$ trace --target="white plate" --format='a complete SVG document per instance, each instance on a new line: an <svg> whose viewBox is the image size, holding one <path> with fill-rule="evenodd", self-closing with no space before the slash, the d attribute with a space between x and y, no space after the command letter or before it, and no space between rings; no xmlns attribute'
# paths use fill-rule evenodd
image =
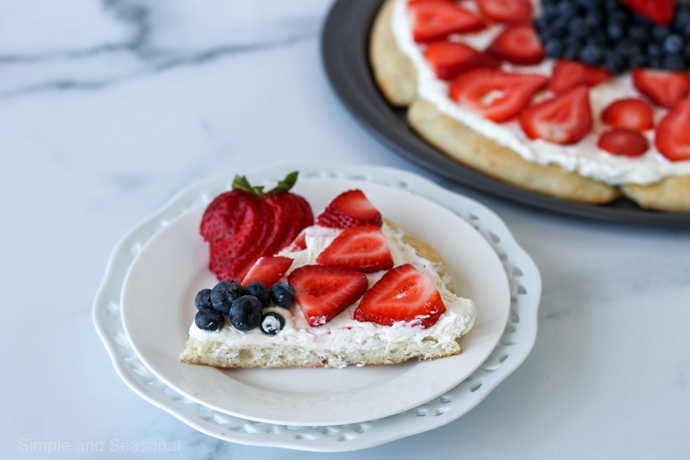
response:
<svg viewBox="0 0 690 460"><path fill-rule="evenodd" d="M446 392L470 375L491 353L504 330L510 306L510 293L506 275L498 257L490 245L471 225L449 210L427 199L400 189L343 179L300 178L294 191L308 199L316 214L341 192L359 187L386 218L391 219L408 232L432 243L440 251L455 273L463 295L474 300L479 314L475 326L462 340L463 354L447 358L423 362L412 360L400 365L351 367L343 369L257 369L221 370L211 367L179 363L178 356L184 348L195 312L194 297L200 289L213 286L216 281L208 270L208 249L197 231L205 205L201 204L172 221L144 246L132 265L124 283L122 302L122 317L126 334L143 363L156 375L178 392L217 411L253 420L280 424L316 426L353 423L386 417L415 407Z"/></svg>
<svg viewBox="0 0 690 460"><path fill-rule="evenodd" d="M119 374L130 387L147 400L164 409L198 430L218 438L247 444L276 446L319 451L342 451L368 447L437 427L458 418L481 401L527 357L536 337L536 316L541 290L541 281L535 265L514 240L501 220L490 211L476 202L447 191L422 178L403 171L384 168L292 163L288 165L280 165L249 174L251 178L259 177L270 183L294 168L301 171L300 181L307 179L326 178L355 180L362 189L373 183L408 192L431 199L447 208L474 228L473 232L481 236L480 245L488 244L492 251L492 260L498 260L510 288L510 315L506 325L501 327L501 339L485 360L478 365L463 382L427 402L416 407L381 419L363 420L357 423L314 427L264 423L226 414L188 396L185 391L179 391L153 372L149 365L155 365L169 351L162 349L147 357L150 364L142 361L123 330L121 292L126 274L144 248L175 222L196 209L228 186L229 179L208 181L186 189L161 210L129 233L114 250L103 282L94 303L94 322ZM307 370L309 374L321 372L341 374L371 370L354 368L342 370ZM367 384L388 385L386 370L380 378L369 379ZM400 366L412 372L422 365L440 363L447 360ZM467 357L471 348L466 344L466 353L453 359ZM394 374L393 379L404 378L405 372ZM154 323L153 330L160 330L160 324ZM238 377L222 377L235 381ZM255 379L241 382L253 384ZM277 372L266 370L259 374ZM194 281L203 285L203 279Z"/></svg>

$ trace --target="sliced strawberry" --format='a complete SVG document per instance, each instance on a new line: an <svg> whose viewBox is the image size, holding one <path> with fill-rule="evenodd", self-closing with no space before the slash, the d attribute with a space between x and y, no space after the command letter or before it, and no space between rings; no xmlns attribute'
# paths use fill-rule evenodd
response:
<svg viewBox="0 0 690 460"><path fill-rule="evenodd" d="M209 242L210 256L209 269L216 275L219 280L241 280L253 262L246 259L256 252L258 247L255 243L258 236L264 237L264 218L259 201L256 197L249 196L243 203L243 215L239 225L234 234L228 237Z"/></svg>
<svg viewBox="0 0 690 460"><path fill-rule="evenodd" d="M342 193L333 199L326 207L316 218L317 224L325 227L338 228L345 228L362 225L382 225L382 217L380 213L373 205L362 191L358 189L353 189Z"/></svg>
<svg viewBox="0 0 690 460"><path fill-rule="evenodd" d="M313 224L313 215L310 206L303 197L290 193L286 194L281 194L269 195L262 201L262 205L267 209L268 214L272 213L274 220L273 225L274 231L266 242L265 247L264 255L273 255L293 242L301 230Z"/></svg>
<svg viewBox="0 0 690 460"><path fill-rule="evenodd" d="M556 94L561 94L575 87L583 84L587 86L592 87L606 81L611 77L611 73L604 69L569 60L558 60L554 66L552 72L552 76L549 85L549 89Z"/></svg>
<svg viewBox="0 0 690 460"><path fill-rule="evenodd" d="M289 191L296 181L298 173L294 172L287 175L274 189L264 192L262 187L251 186L245 176L236 176L233 182L233 190L219 195L207 207L202 218L199 230L204 239L209 243L209 268L219 280L241 280L256 261L262 256L271 255L291 243L302 229L313 224L313 215L310 207L304 198Z"/></svg>
<svg viewBox="0 0 690 460"><path fill-rule="evenodd" d="M222 240L217 240L219 241L209 243L210 254L208 267L211 272L214 273L219 281L230 281L234 279L234 277L228 273L226 273L224 269L225 265L224 262L230 259L234 253L234 244L226 242Z"/></svg>
<svg viewBox="0 0 690 460"><path fill-rule="evenodd" d="M249 269L232 262L238 253L239 245L234 241L220 240L209 244L210 248L210 259L208 269L215 274L218 281L238 281L242 279L244 272Z"/></svg>
<svg viewBox="0 0 690 460"><path fill-rule="evenodd" d="M533 96L541 89L545 87L548 81L547 77L537 74L511 73L493 69L476 69L461 74L452 81L449 88L450 98L462 106L480 113L484 118L497 122L503 122L512 119L525 107L529 104Z"/></svg>
<svg viewBox="0 0 690 460"><path fill-rule="evenodd" d="M626 98L614 101L603 110L601 117L603 123L614 128L626 128L638 131L645 131L653 128L654 123L652 107L644 100L633 98Z"/></svg>
<svg viewBox="0 0 690 460"><path fill-rule="evenodd" d="M428 44L424 52L425 58L438 78L444 80L450 80L460 73L474 68L485 67L495 68L499 66L499 62L488 55L462 43L441 40Z"/></svg>
<svg viewBox="0 0 690 460"><path fill-rule="evenodd" d="M435 1L413 2L408 7L411 16L412 32L414 40L419 43L429 42L444 38L451 33L467 33L481 30L486 27L485 23L475 14L450 2Z"/></svg>
<svg viewBox="0 0 690 460"><path fill-rule="evenodd" d="M599 148L614 155L632 157L637 157L642 155L649 149L649 144L646 138L638 131L624 127L622 128L615 128L605 132L600 136L597 144Z"/></svg>
<svg viewBox="0 0 690 460"><path fill-rule="evenodd" d="M298 230L294 232L287 238L286 245L292 241L299 233L303 229L314 224L314 216L310 203L302 196L297 194L292 193L288 194L290 200L292 200L294 206L297 211L296 219L299 223L297 224Z"/></svg>
<svg viewBox="0 0 690 460"><path fill-rule="evenodd" d="M435 324L446 309L442 299L432 279L418 270L412 264L404 264L389 271L366 292L354 313L354 319L364 322L372 322L383 325L390 326L399 322L406 322L413 326L421 325L425 329Z"/></svg>
<svg viewBox="0 0 690 460"><path fill-rule="evenodd" d="M621 0L621 2L627 5L641 15L659 24L666 25L672 21L674 14L676 0Z"/></svg>
<svg viewBox="0 0 690 460"><path fill-rule="evenodd" d="M285 274L292 264L293 260L292 258L280 256L264 256L259 258L242 280L241 284L246 287L250 282L261 282L269 289L274 284Z"/></svg>
<svg viewBox="0 0 690 460"><path fill-rule="evenodd" d="M201 219L199 230L201 235L207 243L231 237L237 232L245 217L244 210L247 200L253 200L252 196L240 190L232 190L220 194L211 201L207 207Z"/></svg>
<svg viewBox="0 0 690 460"><path fill-rule="evenodd" d="M655 141L656 148L670 161L690 161L690 99L685 99L675 105L671 110L660 122L656 130Z"/></svg>
<svg viewBox="0 0 690 460"><path fill-rule="evenodd" d="M481 13L488 19L494 22L503 23L511 23L524 22L531 19L533 11L532 3L528 0L477 0L477 5Z"/></svg>
<svg viewBox="0 0 690 460"><path fill-rule="evenodd" d="M514 64L523 65L534 65L539 63L544 59L545 53L539 37L535 29L531 23L527 22L525 23L515 24L506 26L501 33L496 36L487 49L488 53L497 58Z"/></svg>
<svg viewBox="0 0 690 460"><path fill-rule="evenodd" d="M572 144L577 142L591 131L593 124L589 95L589 89L585 86L580 86L563 94L536 104L528 108L520 115L519 120L522 130L531 139L542 139L549 142L560 144Z"/></svg>
<svg viewBox="0 0 690 460"><path fill-rule="evenodd" d="M277 193L260 198L261 219L249 244L245 245L242 251L233 258L232 264L238 267L236 279L241 279L239 273L245 274L260 257L273 255L290 244L302 229L313 224L313 219L310 206L303 207L302 202L307 203L303 197L290 193Z"/></svg>
<svg viewBox="0 0 690 460"><path fill-rule="evenodd" d="M240 239L235 238L230 240L225 240L222 242L232 244L232 249L226 245L225 258L222 262L222 266L221 270L226 274L225 279L240 281L244 278L249 270L259 258L265 255L269 255L267 248L269 240L273 236L269 233L272 227L268 222L269 216L261 212L258 217L253 231Z"/></svg>
<svg viewBox="0 0 690 460"><path fill-rule="evenodd" d="M379 226L373 225L346 228L316 257L316 262L321 265L343 267L369 273L393 268L393 259L385 236Z"/></svg>
<svg viewBox="0 0 690 460"><path fill-rule="evenodd" d="M650 69L633 69L631 72L633 83L636 89L649 98L656 104L662 107L670 109L679 101L687 97L690 92L690 78L685 72Z"/></svg>
<svg viewBox="0 0 690 460"><path fill-rule="evenodd" d="M313 327L320 326L326 323L360 298L368 288L368 281L364 273L344 268L313 265L306 265L296 269L288 275L288 281L295 291L295 300L303 313L309 325Z"/></svg>
<svg viewBox="0 0 690 460"><path fill-rule="evenodd" d="M282 194L274 194L266 197L260 201L261 208L261 212L268 217L267 224L269 226L267 239L265 243L265 253L269 255L275 254L278 250L287 245L285 241L292 235L290 240L294 239L294 234L295 230L298 226L298 222L292 218L289 207L286 202L286 197Z"/></svg>

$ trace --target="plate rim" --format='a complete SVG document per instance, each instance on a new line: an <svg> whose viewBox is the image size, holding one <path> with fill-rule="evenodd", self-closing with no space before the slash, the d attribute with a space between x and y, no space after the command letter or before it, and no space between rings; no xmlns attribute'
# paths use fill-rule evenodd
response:
<svg viewBox="0 0 690 460"><path fill-rule="evenodd" d="M170 253L159 246L179 242L180 234L196 234L192 220L201 213L205 204L199 204L169 222L148 240L132 263L123 284L121 313L125 332L139 358L150 371L174 390L200 404L230 415L267 423L315 426L354 423L384 417L416 407L455 387L476 370L489 355L502 335L510 308L510 289L500 259L491 246L470 224L452 211L428 198L413 194L403 189L388 187L373 183L363 184L346 179L306 177L298 182L314 193L328 182L339 181L344 189L359 185L373 196L398 202L409 199L418 199L417 208L424 204L423 211L441 214L458 229L458 236L465 235L464 240L456 243L474 248L481 244L480 252L447 260L453 265L461 257L457 265L469 269L474 265L466 258L471 257L492 265L491 273L500 277L489 283L469 274L477 295L469 295L476 303L484 298L479 314L474 338L469 335L464 339L466 351L459 356L425 362L409 361L405 366L356 368L341 370L343 381L351 380L354 373L378 374L382 372L393 376L393 380L381 379L375 384L334 394L329 407L307 394L290 399L290 406L271 408L253 405L263 397L283 399L285 394L279 390L256 388L228 375L227 371L169 361L183 350L168 350L177 339L179 325L187 332L192 319L182 325L177 315L169 315L152 331L145 319L154 312L165 311L165 306L158 304L151 309L144 310L139 295L149 295L145 288L152 276L161 279L160 271L152 269L153 258L161 254L167 257ZM164 359L155 340L165 335ZM395 386L412 386L403 399ZM382 399L398 402L393 406L370 403ZM245 396L241 398L229 398L224 394L237 392ZM266 373L264 369L249 369L241 372ZM165 270L165 279L176 276L170 270ZM155 297L162 291L169 292L159 285ZM488 324L482 312L493 318ZM214 384L206 384L207 379L213 379ZM354 399L361 400L360 407ZM388 398L394 392L396 398ZM141 282L140 275L147 279Z"/></svg>
<svg viewBox="0 0 690 460"><path fill-rule="evenodd" d="M454 161L424 141L411 130L404 121L404 109L393 109L385 100L374 82L368 56L369 33L375 16L384 0L375 0L368 2L353 2L349 0L336 0L325 20L321 32L321 61L331 87L341 102L355 119L375 138L399 155L437 175L504 200L563 215L611 223L674 228L690 228L690 213L675 213L644 210L627 198L620 199L609 205L591 205L564 200L524 189L499 181Z"/></svg>
<svg viewBox="0 0 690 460"><path fill-rule="evenodd" d="M511 314L504 335L493 353L475 374L440 398L404 413L360 424L316 428L310 427L294 427L257 423L215 412L178 394L155 377L138 359L129 345L121 324L119 307L120 285L128 267L141 245L140 240L153 232L160 223L170 217L159 211L135 227L119 240L108 261L103 279L93 302L92 320L118 375L130 389L147 401L172 415L196 430L222 440L247 445L280 447L305 451L336 452L356 450L375 446L433 429L456 420L480 403L503 381L519 367L529 355L536 339L538 310L541 294L541 277L535 263L516 241L504 223L495 213L476 201L440 187L427 179L410 172L388 167L303 162L276 166L276 176L287 167L295 167L313 174L337 177L345 176L395 186L404 183L418 194L426 196L429 190L434 190L442 204L458 212L489 240L500 256L511 282ZM199 183L188 186L169 201L178 202L180 210L192 204L199 198L183 199L185 194L199 195Z"/></svg>

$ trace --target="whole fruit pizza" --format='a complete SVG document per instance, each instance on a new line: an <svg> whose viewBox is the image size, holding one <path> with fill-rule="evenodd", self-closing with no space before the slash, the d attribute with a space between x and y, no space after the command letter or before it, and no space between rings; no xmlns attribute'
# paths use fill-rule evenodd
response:
<svg viewBox="0 0 690 460"><path fill-rule="evenodd" d="M390 105L407 108L407 120L411 128L431 144L460 163L515 186L567 200L598 205L626 197L644 209L673 212L690 212L690 4L673 0L386 0L376 17L371 34L369 55L376 83Z"/></svg>
<svg viewBox="0 0 690 460"><path fill-rule="evenodd" d="M244 176L236 176L232 189L215 197L206 208L199 226L200 237L208 244L209 256L208 268L216 277L217 283L199 290L194 300L197 309L180 361L223 368L335 367L394 364L416 358L424 360L441 358L462 353L460 338L473 327L477 309L472 301L459 295L452 271L439 253L425 242L409 234L383 216L361 189L346 190L334 197L325 208L315 213L306 199L290 190L298 178L295 171L270 190L252 186Z"/></svg>

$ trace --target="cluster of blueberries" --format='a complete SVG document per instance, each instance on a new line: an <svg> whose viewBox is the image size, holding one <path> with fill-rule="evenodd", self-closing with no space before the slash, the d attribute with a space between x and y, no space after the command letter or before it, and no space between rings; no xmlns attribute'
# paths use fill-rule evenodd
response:
<svg viewBox="0 0 690 460"><path fill-rule="evenodd" d="M534 24L543 44L546 55L554 59L567 59L605 68L613 74L619 74L635 68L650 68L683 71L690 66L690 4L683 2L676 3L676 9L672 22L667 25L659 25L633 11L618 0L542 0L542 15L535 20Z"/></svg>
<svg viewBox="0 0 690 460"><path fill-rule="evenodd" d="M195 304L198 310L195 316L195 323L200 329L210 331L218 331L224 327L226 317L237 330L245 332L260 327L263 332L269 335L275 335L284 328L285 320L283 316L273 311L263 311L273 303L278 306L286 308L294 304L294 288L287 283L282 282L276 283L269 289L261 282L253 282L244 287L235 281L220 281L211 289L206 288L199 291L195 297Z"/></svg>

